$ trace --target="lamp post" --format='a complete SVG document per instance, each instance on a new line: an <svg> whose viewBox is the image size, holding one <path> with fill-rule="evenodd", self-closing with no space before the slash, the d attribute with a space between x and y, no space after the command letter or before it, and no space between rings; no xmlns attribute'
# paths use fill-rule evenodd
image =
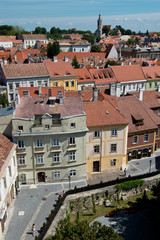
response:
<svg viewBox="0 0 160 240"><path fill-rule="evenodd" d="M150 158L149 163L149 173L151 173L151 168L152 160Z"/></svg>

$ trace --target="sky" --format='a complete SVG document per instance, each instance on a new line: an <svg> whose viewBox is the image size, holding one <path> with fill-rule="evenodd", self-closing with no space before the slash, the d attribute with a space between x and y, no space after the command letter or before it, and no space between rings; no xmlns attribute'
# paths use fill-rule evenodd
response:
<svg viewBox="0 0 160 240"><path fill-rule="evenodd" d="M160 31L160 0L0 0L0 25L17 25L22 27L29 31L34 30L36 26L45 27L48 31L52 26L58 27L62 29L66 29L75 28L79 30L90 30L94 33L97 27L97 23L98 15L101 14L102 18L103 25L111 25L113 29L116 25L120 25L126 29L130 29L137 32L139 31L143 32L150 31Z"/></svg>

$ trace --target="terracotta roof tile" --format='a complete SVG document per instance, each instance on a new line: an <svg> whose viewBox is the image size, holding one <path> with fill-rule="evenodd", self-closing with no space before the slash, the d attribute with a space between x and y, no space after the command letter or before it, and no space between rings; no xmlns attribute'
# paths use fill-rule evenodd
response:
<svg viewBox="0 0 160 240"><path fill-rule="evenodd" d="M75 71L78 76L78 83L89 82L94 82L94 81L89 71L85 68L81 68L79 69L75 69Z"/></svg>
<svg viewBox="0 0 160 240"><path fill-rule="evenodd" d="M99 85L108 84L112 82L117 82L117 80L114 74L111 69L112 68L106 68L102 69L89 69L89 71L91 75L94 80L96 85Z"/></svg>
<svg viewBox="0 0 160 240"><path fill-rule="evenodd" d="M160 79L160 66L151 66L149 67L145 66L147 67L142 67L142 69L146 78L147 79L152 78L149 80L153 80L157 78Z"/></svg>
<svg viewBox="0 0 160 240"><path fill-rule="evenodd" d="M3 165L5 162L5 161L10 153L11 150L14 145L8 138L1 133L0 134L0 169L1 169Z"/></svg>

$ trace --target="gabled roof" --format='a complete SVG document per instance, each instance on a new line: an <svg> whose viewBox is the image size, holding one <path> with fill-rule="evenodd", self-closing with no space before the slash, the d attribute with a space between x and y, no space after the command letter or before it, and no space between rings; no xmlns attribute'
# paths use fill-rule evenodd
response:
<svg viewBox="0 0 160 240"><path fill-rule="evenodd" d="M105 126L110 125L114 125L127 124L128 122L123 116L108 100L103 100L105 101L101 101L93 102L95 101L89 102L84 102L84 109L86 113L87 123L87 127Z"/></svg>
<svg viewBox="0 0 160 240"><path fill-rule="evenodd" d="M112 66L110 67L112 70L118 82L127 82L131 81L146 80L141 67L139 66L141 65L122 65L124 66L120 65L122 66Z"/></svg>
<svg viewBox="0 0 160 240"><path fill-rule="evenodd" d="M149 90L151 91L143 91L143 101L146 105L147 106L150 108L160 108L160 92L153 90ZM138 93L136 93L134 94L138 96Z"/></svg>
<svg viewBox="0 0 160 240"><path fill-rule="evenodd" d="M94 84L94 81L89 71L85 68L78 68L80 69L75 69L75 71L78 76L78 83L93 82Z"/></svg>
<svg viewBox="0 0 160 240"><path fill-rule="evenodd" d="M30 64L11 64L3 65L2 68L3 71L6 78L6 79L13 78L29 77L44 76L49 76L49 74L46 67L44 63L34 63Z"/></svg>
<svg viewBox="0 0 160 240"><path fill-rule="evenodd" d="M1 169L5 162L12 149L12 148L14 145L8 138L1 133L0 134L0 169Z"/></svg>
<svg viewBox="0 0 160 240"><path fill-rule="evenodd" d="M142 67L142 69L147 80L148 79L153 80L157 78L160 79L160 66L148 66L150 67L146 66L148 67Z"/></svg>
<svg viewBox="0 0 160 240"><path fill-rule="evenodd" d="M56 77L54 78L63 77L77 76L76 72L75 71L70 62L66 62L62 60L58 60L57 62L54 62L50 60L45 60L43 61L49 73L50 77Z"/></svg>
<svg viewBox="0 0 160 240"><path fill-rule="evenodd" d="M73 59L74 57L75 55L77 59L88 58L89 60L92 56L99 59L104 59L106 55L106 53L94 52L62 52L58 54L57 57L59 59L64 59L64 58L66 55L69 59Z"/></svg>
<svg viewBox="0 0 160 240"><path fill-rule="evenodd" d="M25 40L30 39L32 39L37 40L35 39L39 40L43 40L41 39L47 40L47 38L45 34L22 34L22 35Z"/></svg>
<svg viewBox="0 0 160 240"><path fill-rule="evenodd" d="M112 68L106 68L102 69L89 69L89 71L92 77L95 82L96 85L100 85L109 84L113 82L117 82L116 78L114 74L111 69Z"/></svg>

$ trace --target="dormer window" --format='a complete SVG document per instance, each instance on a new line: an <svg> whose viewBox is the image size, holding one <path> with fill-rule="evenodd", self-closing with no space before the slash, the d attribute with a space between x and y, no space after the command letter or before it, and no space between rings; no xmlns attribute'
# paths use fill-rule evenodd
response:
<svg viewBox="0 0 160 240"><path fill-rule="evenodd" d="M142 116L139 114L134 114L136 115L132 116L133 125L134 124L137 126L143 125L144 124L144 120Z"/></svg>
<svg viewBox="0 0 160 240"><path fill-rule="evenodd" d="M23 97L28 97L29 95L29 91L23 91Z"/></svg>

